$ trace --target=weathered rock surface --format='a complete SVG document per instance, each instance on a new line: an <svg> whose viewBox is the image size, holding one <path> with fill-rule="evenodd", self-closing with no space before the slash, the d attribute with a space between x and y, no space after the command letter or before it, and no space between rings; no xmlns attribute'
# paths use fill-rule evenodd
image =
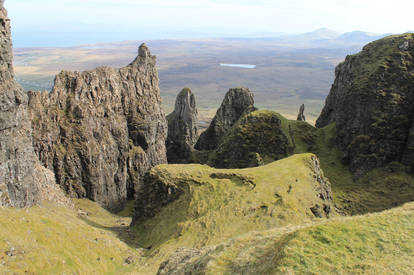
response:
<svg viewBox="0 0 414 275"><path fill-rule="evenodd" d="M196 150L212 150L216 149L221 139L225 134L237 121L244 114L255 111L253 95L248 88L235 88L228 91L221 105L207 130L201 134L195 146Z"/></svg>
<svg viewBox="0 0 414 275"><path fill-rule="evenodd" d="M226 133L214 155L213 166L219 168L242 168L259 166L265 164L265 160L268 162L278 160L288 156L288 138L282 129L281 121L276 113L268 111L256 111L245 115Z"/></svg>
<svg viewBox="0 0 414 275"><path fill-rule="evenodd" d="M299 121L306 121L306 119L304 115L305 106L303 103L300 107L297 119Z"/></svg>
<svg viewBox="0 0 414 275"><path fill-rule="evenodd" d="M166 143L168 163L187 163L191 157L191 153L198 138L198 114L196 104L195 97L190 88L184 88L177 96L175 104L175 108L173 112L167 116L168 126L168 135Z"/></svg>
<svg viewBox="0 0 414 275"><path fill-rule="evenodd" d="M156 57L151 55L146 45L142 44L139 49L139 55L132 63L122 69L115 69L108 67L100 67L90 71L80 72L62 72L56 76L54 86L51 93L29 92L29 103L32 119L35 152L46 167L54 170L57 182L71 197L88 198L99 203L108 209L113 210L120 208L128 197L132 197L141 182L143 176L151 167L166 162L165 142L167 131L165 116L161 108L161 100L158 83L158 74L155 67Z"/></svg>
<svg viewBox="0 0 414 275"><path fill-rule="evenodd" d="M55 188L54 183L50 176L51 172L47 170L39 164L32 145L32 141L31 122L29 118L27 108L28 100L27 96L20 85L15 81L12 60L13 56L12 51L12 44L10 28L10 21L7 16L7 12L3 6L4 1L0 1L0 108L0 207L27 207L38 203L43 199L42 192L49 188ZM44 178L39 176L39 170L47 173L50 177Z"/></svg>
<svg viewBox="0 0 414 275"><path fill-rule="evenodd" d="M316 123L316 127L323 127L331 123L336 123L338 143L345 154L345 161L349 162L351 171L359 176L376 167L380 167L387 163L395 161L401 162L414 168L414 81L414 37L412 33L384 38L366 45L360 53L347 57L345 61L336 67L336 78L321 114Z"/></svg>

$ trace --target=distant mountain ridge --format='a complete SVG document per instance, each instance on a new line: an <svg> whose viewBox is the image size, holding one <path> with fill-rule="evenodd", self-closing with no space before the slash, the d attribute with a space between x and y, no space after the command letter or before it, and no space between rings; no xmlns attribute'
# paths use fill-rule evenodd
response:
<svg viewBox="0 0 414 275"><path fill-rule="evenodd" d="M358 30L349 32L342 33L326 28L321 28L310 32L299 34L288 34L275 37L271 39L282 43L288 45L294 45L300 47L313 47L334 48L354 46L363 45L370 42L380 39L389 35L391 35L391 33L380 34L361 31Z"/></svg>

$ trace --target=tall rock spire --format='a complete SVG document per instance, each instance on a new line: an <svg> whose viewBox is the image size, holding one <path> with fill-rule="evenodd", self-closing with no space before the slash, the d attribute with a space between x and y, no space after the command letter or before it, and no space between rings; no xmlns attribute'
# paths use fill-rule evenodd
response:
<svg viewBox="0 0 414 275"><path fill-rule="evenodd" d="M191 152L198 138L198 114L196 104L195 97L190 88L184 88L177 96L175 104L175 108L173 112L167 116L168 124L168 136L166 144L167 146L167 155L169 163L184 163L188 162L191 156Z"/></svg>

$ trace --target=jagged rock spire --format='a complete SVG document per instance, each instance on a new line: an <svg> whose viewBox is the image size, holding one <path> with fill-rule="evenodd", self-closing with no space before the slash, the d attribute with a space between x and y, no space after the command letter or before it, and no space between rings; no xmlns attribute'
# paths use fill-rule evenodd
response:
<svg viewBox="0 0 414 275"><path fill-rule="evenodd" d="M237 121L242 115L255 110L253 95L248 88L233 88L228 91L222 103L210 125L208 129L204 132L201 135L195 146L196 150L212 150L216 149L221 139L224 135Z"/></svg>
<svg viewBox="0 0 414 275"><path fill-rule="evenodd" d="M139 56L142 57L146 57L151 56L149 49L145 43L142 43L139 48L138 53Z"/></svg>
<svg viewBox="0 0 414 275"><path fill-rule="evenodd" d="M303 103L300 107L299 112L297 119L299 121L306 121L306 119L304 115L305 106Z"/></svg>

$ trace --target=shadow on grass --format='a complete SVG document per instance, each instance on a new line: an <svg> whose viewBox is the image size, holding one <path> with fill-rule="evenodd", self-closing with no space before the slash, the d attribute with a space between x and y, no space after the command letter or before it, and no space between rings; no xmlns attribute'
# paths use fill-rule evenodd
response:
<svg viewBox="0 0 414 275"><path fill-rule="evenodd" d="M129 246L136 249L139 248L145 248L139 245L138 240L136 240L136 236L135 236L128 223L127 225L111 226L105 226L101 224L94 221L86 216L80 216L78 217L89 225L96 228L109 231L115 234L121 241L125 243Z"/></svg>

